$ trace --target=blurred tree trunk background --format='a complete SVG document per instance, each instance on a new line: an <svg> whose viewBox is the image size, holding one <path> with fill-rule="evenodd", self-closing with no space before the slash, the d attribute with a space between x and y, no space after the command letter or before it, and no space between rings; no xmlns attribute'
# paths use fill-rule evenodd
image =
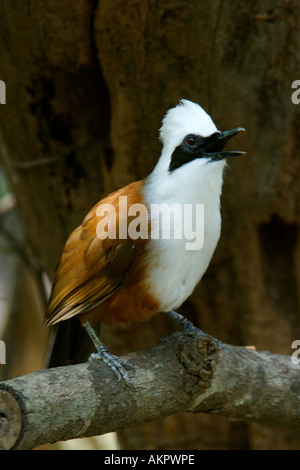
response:
<svg viewBox="0 0 300 470"><path fill-rule="evenodd" d="M300 337L299 296L300 290L300 242L299 233L300 211L300 108L291 102L291 83L300 77L300 4L295 0L255 0L251 1L185 0L67 0L17 1L1 0L0 5L0 79L6 83L6 105L0 105L0 158L17 199L25 230L26 249L30 252L38 271L43 269L51 277L67 236L81 221L92 205L109 192L149 174L161 153L158 132L164 113L182 97L198 102L211 114L219 130L243 125L248 131L237 139L239 149L247 151L247 156L231 161L225 177L222 200L222 237L208 271L190 299L180 310L206 332L225 342L238 345L254 345L259 349L290 355L292 342ZM186 413L121 431L119 437L122 447L130 449L300 449L300 432L257 425L231 422L221 417ZM159 317L146 324L136 324L125 329L103 327L103 338L113 351L121 353L153 344L172 327ZM27 330L32 317L28 313Z"/></svg>

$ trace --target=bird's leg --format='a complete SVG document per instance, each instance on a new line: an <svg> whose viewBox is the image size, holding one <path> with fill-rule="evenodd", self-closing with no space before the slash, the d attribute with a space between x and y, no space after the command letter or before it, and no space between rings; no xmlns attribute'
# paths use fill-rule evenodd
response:
<svg viewBox="0 0 300 470"><path fill-rule="evenodd" d="M106 345L101 342L97 335L95 331L89 322L85 322L84 326L95 347L97 352L90 355L89 360L101 360L108 365L119 379L123 379L126 385L132 386L132 382L131 382L127 373L125 369L134 369L134 367L130 364L117 356L113 355L108 349Z"/></svg>
<svg viewBox="0 0 300 470"><path fill-rule="evenodd" d="M191 331L197 329L193 323L185 318L184 316L172 310L173 311L164 312L164 315L169 318L173 320L175 322L185 331Z"/></svg>

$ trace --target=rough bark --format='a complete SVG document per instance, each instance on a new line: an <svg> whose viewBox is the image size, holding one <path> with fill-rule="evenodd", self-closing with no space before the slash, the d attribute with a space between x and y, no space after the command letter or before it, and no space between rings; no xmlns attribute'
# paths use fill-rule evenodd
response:
<svg viewBox="0 0 300 470"><path fill-rule="evenodd" d="M235 344L255 344L257 348L290 355L292 342L300 337L299 307L300 277L299 208L299 188L300 108L291 103L291 84L299 75L300 5L296 0L256 0L251 2L203 1L152 0L142 1L106 0L96 1L46 0L42 2L17 2L12 10L10 1L3 0L0 5L0 35L1 79L6 82L7 105L1 105L0 124L0 157L12 182L25 222L28 240L37 263L51 275L67 235L81 220L92 204L109 191L148 174L161 152L156 133L165 110L183 97L199 102L212 115L220 130L240 125L247 129L238 145L249 153L245 159L233 162L226 175L222 200L223 227L221 240L208 272L182 311L204 330L225 342ZM219 417L179 415L122 432L120 437L125 448L299 448L300 437L298 431L283 432L257 424L236 424ZM107 340L115 350L138 349L155 341L167 329L156 319L146 325L130 327L125 333L117 328L105 330Z"/></svg>
<svg viewBox="0 0 300 470"><path fill-rule="evenodd" d="M130 375L131 387L119 381L103 362L95 360L82 364L39 371L0 384L0 449L31 449L38 445L56 441L102 434L184 411L199 413L220 414L232 420L253 421L275 426L300 427L300 404L299 400L300 380L299 367L293 364L290 357L248 350L244 348L222 344L199 330L192 333L177 332L165 338L156 346L130 355L125 359L136 368Z"/></svg>

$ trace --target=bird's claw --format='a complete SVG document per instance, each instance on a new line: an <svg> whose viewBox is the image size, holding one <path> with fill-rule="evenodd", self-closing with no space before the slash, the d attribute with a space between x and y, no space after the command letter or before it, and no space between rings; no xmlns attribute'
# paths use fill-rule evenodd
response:
<svg viewBox="0 0 300 470"><path fill-rule="evenodd" d="M198 329L192 322L188 320L182 315L174 311L167 311L169 312L164 312L165 316L166 316L171 319L175 322L180 326L181 326L182 330L187 331L185 332L192 331Z"/></svg>
<svg viewBox="0 0 300 470"><path fill-rule="evenodd" d="M116 376L117 376L118 380L123 380L127 386L133 387L133 384L130 379L126 371L126 370L134 370L134 366L119 357L114 355L103 345L102 345L97 348L97 352L90 354L89 361L98 360L102 361L109 366Z"/></svg>
<svg viewBox="0 0 300 470"><path fill-rule="evenodd" d="M127 386L133 387L133 385L126 371L127 370L133 370L135 366L133 366L124 360L119 357L112 354L105 345L101 342L96 333L88 321L85 325L85 328L91 339L95 347L97 352L90 354L89 361L100 360L107 364L118 378L118 381L122 379Z"/></svg>

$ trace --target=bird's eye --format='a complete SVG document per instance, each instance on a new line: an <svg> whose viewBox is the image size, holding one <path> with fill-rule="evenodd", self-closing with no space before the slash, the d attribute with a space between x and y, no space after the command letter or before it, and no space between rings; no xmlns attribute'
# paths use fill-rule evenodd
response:
<svg viewBox="0 0 300 470"><path fill-rule="evenodd" d="M197 145L197 141L195 137L193 136L188 136L186 139L186 143L187 143L189 147L195 147Z"/></svg>

